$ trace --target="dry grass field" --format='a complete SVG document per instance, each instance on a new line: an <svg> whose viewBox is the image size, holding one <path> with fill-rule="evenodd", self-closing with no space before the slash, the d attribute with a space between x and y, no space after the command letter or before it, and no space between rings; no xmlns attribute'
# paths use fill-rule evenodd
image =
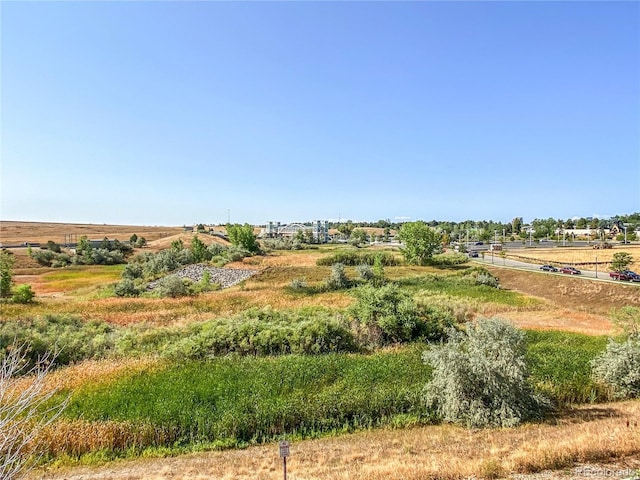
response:
<svg viewBox="0 0 640 480"><path fill-rule="evenodd" d="M45 244L50 240L63 245L66 237L72 236L73 240L85 236L93 240L99 240L104 238L115 239L122 241L128 241L132 234L144 237L148 242L183 232L183 227L149 226L111 225L31 222L7 221L0 220L0 243L6 245L21 244L25 242Z"/></svg>

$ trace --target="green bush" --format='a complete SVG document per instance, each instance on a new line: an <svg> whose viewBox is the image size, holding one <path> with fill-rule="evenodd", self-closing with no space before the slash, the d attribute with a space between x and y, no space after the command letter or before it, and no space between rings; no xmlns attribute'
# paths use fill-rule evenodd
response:
<svg viewBox="0 0 640 480"><path fill-rule="evenodd" d="M133 279L129 278L123 278L114 288L114 292L116 296L121 297L135 297L140 296L141 290L136 284Z"/></svg>
<svg viewBox="0 0 640 480"><path fill-rule="evenodd" d="M115 345L117 330L104 322L94 321L84 321L80 318L49 315L39 318L0 322L0 354L4 355L8 347L14 344L22 344L27 345L27 361L30 367L35 365L39 357L49 352L57 352L54 362L56 366L63 365L91 358L102 358L108 355Z"/></svg>
<svg viewBox="0 0 640 480"><path fill-rule="evenodd" d="M403 342L419 339L428 340L433 340L442 338L445 328L452 325L452 317L445 311L427 306L419 308L411 296L402 290L395 284L390 284L379 287L365 285L357 287L352 291L357 300L348 310L349 316L357 321L364 328L356 327L360 341L370 347Z"/></svg>
<svg viewBox="0 0 640 480"><path fill-rule="evenodd" d="M341 251L329 256L318 259L316 263L319 266L330 266L337 263L340 263L347 266L355 266L364 264L372 266L378 261L380 265L387 266L395 266L399 264L398 260L389 252L362 251L353 249L355 250L349 250Z"/></svg>
<svg viewBox="0 0 640 480"><path fill-rule="evenodd" d="M472 427L513 427L524 421L541 415L547 403L543 398L534 394L529 383L529 375L525 354L525 335L512 326L496 319L483 319L474 324L468 324L466 332L451 330L448 342L431 347L423 353L423 360L433 368L433 377L425 389L425 400L428 408L434 408L443 420Z"/></svg>
<svg viewBox="0 0 640 480"><path fill-rule="evenodd" d="M469 262L469 257L462 253L447 253L445 254L437 254L432 257L429 263L433 265L440 266L452 266L461 265Z"/></svg>
<svg viewBox="0 0 640 480"><path fill-rule="evenodd" d="M190 288L193 282L187 279L180 278L176 275L169 275L159 279L154 288L154 294L160 297L167 297L176 298L191 295L192 293Z"/></svg>
<svg viewBox="0 0 640 480"><path fill-rule="evenodd" d="M35 295L30 285L26 284L23 284L16 287L12 296L12 301L15 303L26 304L32 302Z"/></svg>
<svg viewBox="0 0 640 480"><path fill-rule="evenodd" d="M640 397L640 338L631 337L623 342L617 342L611 339L608 344L605 351L591 362L595 379L601 382L612 388L614 397L619 399Z"/></svg>

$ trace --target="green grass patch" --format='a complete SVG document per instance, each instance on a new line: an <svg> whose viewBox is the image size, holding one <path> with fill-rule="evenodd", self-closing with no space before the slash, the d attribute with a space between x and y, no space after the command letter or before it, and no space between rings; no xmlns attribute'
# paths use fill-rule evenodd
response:
<svg viewBox="0 0 640 480"><path fill-rule="evenodd" d="M591 377L590 361L606 349L607 337L557 331L538 331L528 330L526 334L527 342L527 360L531 366L532 379L537 389L545 394L560 406L576 403L596 402L609 400L606 390L595 383Z"/></svg>
<svg viewBox="0 0 640 480"><path fill-rule="evenodd" d="M521 308L528 308L540 305L540 300L514 292L472 282L464 274L472 269L468 269L459 273L431 275L406 278L395 280L403 288L425 298L435 294L446 295L451 297L466 298L482 302L498 304Z"/></svg>
<svg viewBox="0 0 640 480"><path fill-rule="evenodd" d="M106 283L119 281L121 277L121 273L124 267L123 265L111 265L107 266L74 266L48 273L42 275L43 287L48 290L57 291L73 291L88 287L94 287Z"/></svg>
<svg viewBox="0 0 640 480"><path fill-rule="evenodd" d="M420 409L420 394L430 370L423 365L420 356L422 348L414 346L397 352L382 352L371 355L334 354L318 356L288 356L263 358L241 357L225 357L206 362L189 362L167 366L164 370L139 373L122 378L111 384L85 388L75 393L65 413L66 417L97 421L108 420L127 421L151 424L164 430L167 446L183 446L196 443L227 442L233 445L242 442L257 443L275 439L284 434L300 437L311 437L330 431L346 431L388 424L397 415L413 415L421 418L427 413Z"/></svg>

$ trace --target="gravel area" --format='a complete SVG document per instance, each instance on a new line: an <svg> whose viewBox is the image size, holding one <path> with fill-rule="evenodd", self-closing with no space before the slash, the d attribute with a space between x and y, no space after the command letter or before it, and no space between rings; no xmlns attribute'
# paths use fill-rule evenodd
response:
<svg viewBox="0 0 640 480"><path fill-rule="evenodd" d="M211 267L203 264L194 264L183 267L170 274L175 275L181 278L186 278L198 283L202 278L205 271L209 272L211 283L219 284L223 288L227 288L244 281L259 272L255 270L224 268ZM153 289L159 281L149 282L148 288Z"/></svg>

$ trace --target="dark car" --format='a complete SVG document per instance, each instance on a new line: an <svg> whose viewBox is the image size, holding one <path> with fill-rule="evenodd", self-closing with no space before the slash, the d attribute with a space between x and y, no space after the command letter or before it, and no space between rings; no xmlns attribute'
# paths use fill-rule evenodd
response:
<svg viewBox="0 0 640 480"><path fill-rule="evenodd" d="M558 272L558 269L555 267L551 265L544 265L540 267L541 270L551 272Z"/></svg>
<svg viewBox="0 0 640 480"><path fill-rule="evenodd" d="M632 271L628 270L624 270L623 273L625 273L628 277L629 281L634 282L640 282L640 275Z"/></svg>
<svg viewBox="0 0 640 480"><path fill-rule="evenodd" d="M468 257L474 258L478 258L479 256L478 252L476 251L470 251L468 255L470 256Z"/></svg>
<svg viewBox="0 0 640 480"><path fill-rule="evenodd" d="M475 242L475 245L484 245L484 242L482 241L477 241L479 242Z"/></svg>
<svg viewBox="0 0 640 480"><path fill-rule="evenodd" d="M575 274L581 274L581 271L573 267L567 266L566 267L562 267L559 271L562 273L574 275Z"/></svg>

